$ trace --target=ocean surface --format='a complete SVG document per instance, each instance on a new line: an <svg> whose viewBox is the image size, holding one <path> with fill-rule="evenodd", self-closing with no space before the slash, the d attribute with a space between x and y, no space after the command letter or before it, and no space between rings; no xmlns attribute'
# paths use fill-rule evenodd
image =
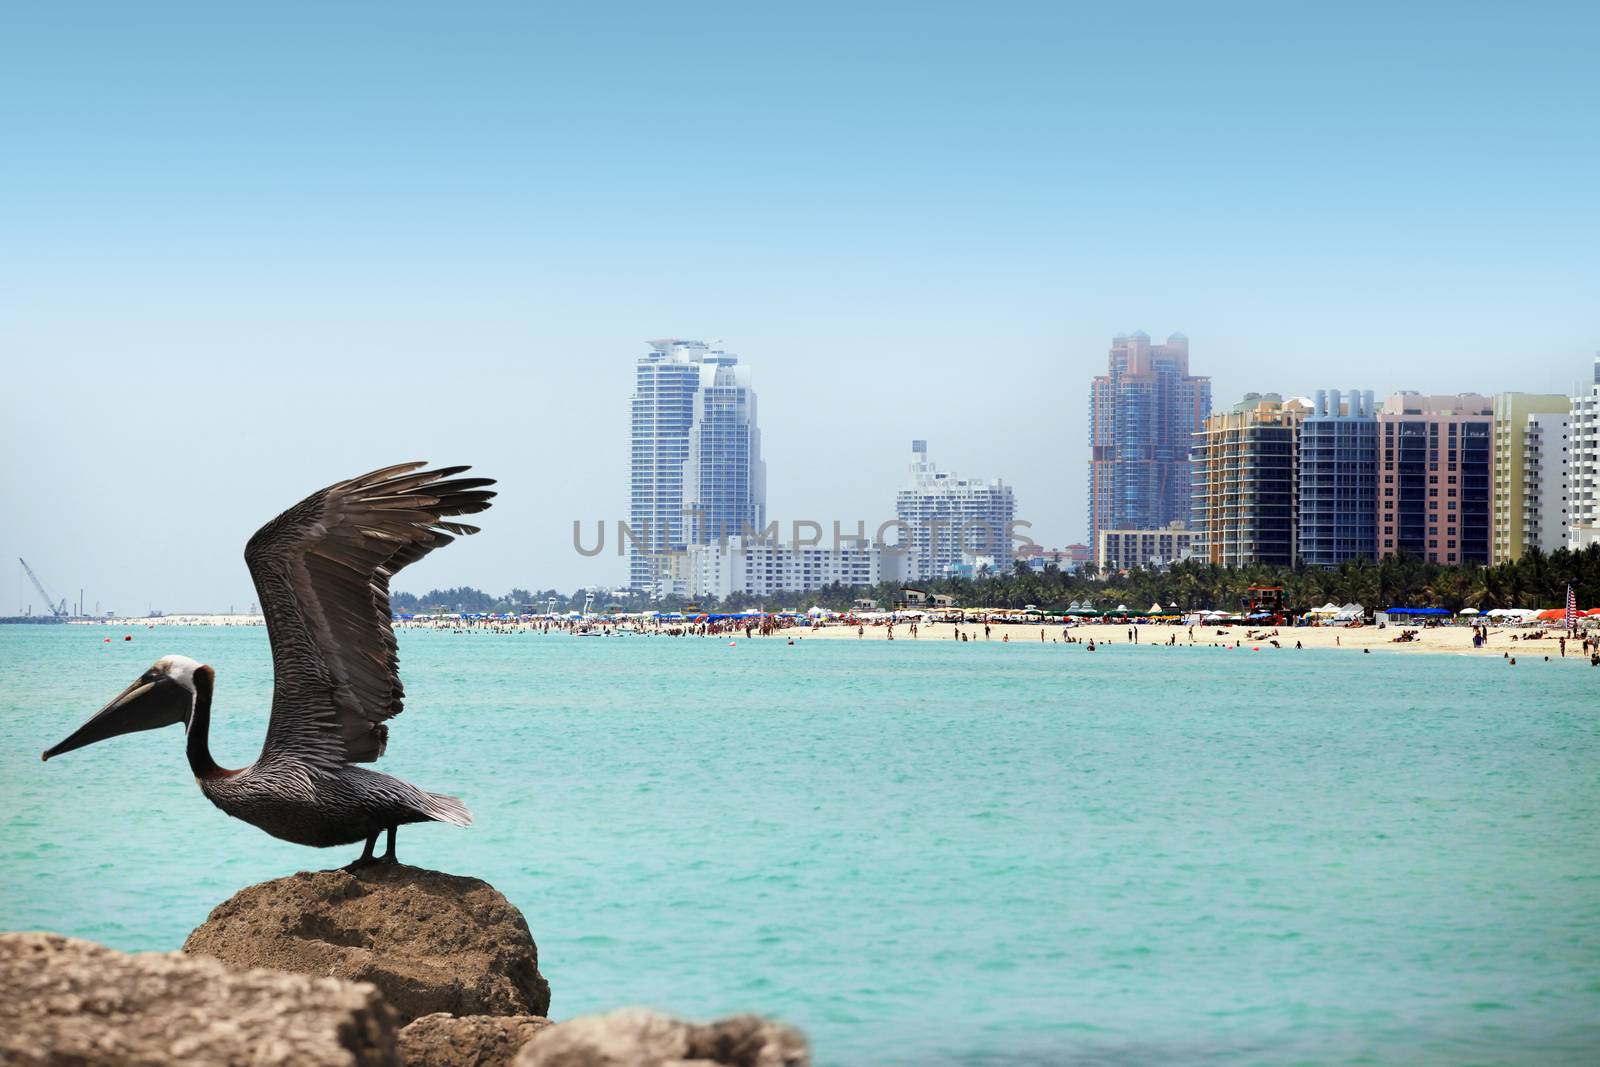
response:
<svg viewBox="0 0 1600 1067"><path fill-rule="evenodd" d="M1507 666L1497 658L1278 651L945 642L608 638L405 631L399 636L408 701L379 768L468 801L477 825L401 828L402 860L489 880L527 914L558 1018L635 1003L702 1018L754 1009L804 1027L822 1064L1552 1064L1600 1062L1600 671L1573 664ZM219 673L212 750L225 767L247 764L261 747L269 701L270 663L263 629L111 629L0 625L0 928L54 930L130 950L174 950L215 904L250 882L350 861L359 849L316 851L278 842L212 808L194 787L178 728L118 738L44 764L37 758L165 652L208 661Z"/></svg>

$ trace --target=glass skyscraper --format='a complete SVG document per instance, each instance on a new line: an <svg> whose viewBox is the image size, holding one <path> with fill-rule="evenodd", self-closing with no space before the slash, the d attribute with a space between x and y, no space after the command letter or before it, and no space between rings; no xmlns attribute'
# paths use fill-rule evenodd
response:
<svg viewBox="0 0 1600 1067"><path fill-rule="evenodd" d="M1148 335L1138 331L1112 340L1107 374L1093 378L1090 398L1089 533L1098 553L1100 531L1116 529L1156 529L1189 519L1191 505L1190 450L1193 437L1211 411L1210 378L1188 374L1188 338L1174 332L1165 344L1152 344Z"/></svg>
<svg viewBox="0 0 1600 1067"><path fill-rule="evenodd" d="M1350 558L1376 559L1378 551L1377 511L1378 487L1378 423L1372 391L1349 390L1347 404L1338 390L1317 390L1313 412L1299 425L1298 518L1298 550L1300 558L1310 566L1333 567Z"/></svg>
<svg viewBox="0 0 1600 1067"><path fill-rule="evenodd" d="M669 553L765 526L765 467L761 458L755 399L748 367L739 366L737 357L699 341L668 339L650 342L651 351L637 360L631 408L630 587L657 597L668 592Z"/></svg>

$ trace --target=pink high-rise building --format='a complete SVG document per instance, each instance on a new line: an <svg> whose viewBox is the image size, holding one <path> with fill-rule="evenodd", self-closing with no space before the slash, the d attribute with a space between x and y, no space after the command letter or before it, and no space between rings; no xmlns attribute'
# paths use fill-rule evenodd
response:
<svg viewBox="0 0 1600 1067"><path fill-rule="evenodd" d="M1378 479L1377 544L1379 557L1400 553L1444 564L1489 563L1491 542L1494 401L1478 394L1428 395L1405 392L1388 397L1378 417Z"/></svg>
<svg viewBox="0 0 1600 1067"><path fill-rule="evenodd" d="M1090 404L1089 523L1090 542L1099 552L1100 532L1119 529L1157 529L1188 520L1190 507L1190 449L1192 438L1211 411L1210 378L1189 375L1189 341L1182 333L1173 333L1164 344L1152 344L1148 334L1140 331L1114 338L1108 358L1108 373L1092 379Z"/></svg>

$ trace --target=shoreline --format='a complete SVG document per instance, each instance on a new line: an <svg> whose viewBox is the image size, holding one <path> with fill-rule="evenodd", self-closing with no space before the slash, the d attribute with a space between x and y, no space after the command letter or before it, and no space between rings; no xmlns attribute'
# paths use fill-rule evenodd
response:
<svg viewBox="0 0 1600 1067"><path fill-rule="evenodd" d="M1472 646L1473 627L1458 625L1432 627L1322 626L1269 628L1202 626L1191 626L1163 623L1081 623L1065 628L1058 624L995 622L991 623L988 644L1058 644L1095 642L1096 646L1155 645L1182 647L1237 647L1254 651L1295 651L1297 641L1302 649L1338 649L1411 654L1447 654L1492 657L1516 656L1520 661L1569 660L1588 664L1582 641L1600 642L1600 629L1586 627L1577 638L1568 638L1565 658L1560 652L1561 629L1552 627L1490 627L1488 644L1478 649ZM909 622L871 623L847 624L835 620L816 628L806 624L782 627L764 636L757 631L748 638L738 628L701 636L733 640L897 640L955 642L958 629L974 641L985 641L983 623L918 622L915 638ZM104 627L128 631L169 626L261 627L265 622L260 614L186 613L149 618L72 621L68 625ZM545 620L434 620L395 622L395 630L469 630L503 634L528 633L550 635L566 633L567 624L546 626ZM679 636L664 629L658 632L647 629L628 634L634 638ZM1394 640L1404 631L1415 631L1416 639L1403 642ZM585 623L603 630L610 624L596 617ZM1137 641L1129 641L1129 630L1136 631Z"/></svg>

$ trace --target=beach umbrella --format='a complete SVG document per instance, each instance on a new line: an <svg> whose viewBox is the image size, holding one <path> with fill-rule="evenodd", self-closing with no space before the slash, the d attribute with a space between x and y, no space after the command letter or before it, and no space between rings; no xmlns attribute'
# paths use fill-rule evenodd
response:
<svg viewBox="0 0 1600 1067"><path fill-rule="evenodd" d="M1461 610L1458 614L1462 616L1475 616L1480 614L1478 609L1469 607Z"/></svg>

